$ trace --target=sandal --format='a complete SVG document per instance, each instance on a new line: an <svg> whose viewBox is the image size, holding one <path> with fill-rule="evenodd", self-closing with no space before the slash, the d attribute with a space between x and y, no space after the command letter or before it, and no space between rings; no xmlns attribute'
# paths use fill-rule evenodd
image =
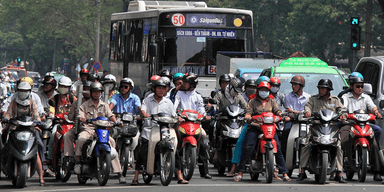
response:
<svg viewBox="0 0 384 192"><path fill-rule="evenodd" d="M133 180L131 183L131 185L139 185L139 184L138 180Z"/></svg>
<svg viewBox="0 0 384 192"><path fill-rule="evenodd" d="M44 180L40 180L40 186L45 186L45 181Z"/></svg>
<svg viewBox="0 0 384 192"><path fill-rule="evenodd" d="M45 177L54 177L57 176L53 173L49 173L51 172L47 171L42 175Z"/></svg>
<svg viewBox="0 0 384 192"><path fill-rule="evenodd" d="M186 184L190 183L186 180L178 180L178 182L176 183L181 184Z"/></svg>
<svg viewBox="0 0 384 192"><path fill-rule="evenodd" d="M238 181L237 182L242 180L243 177L239 175L238 175L234 177L234 181Z"/></svg>
<svg viewBox="0 0 384 192"><path fill-rule="evenodd" d="M233 177L234 175L234 173L228 173L227 172L226 177Z"/></svg>
<svg viewBox="0 0 384 192"><path fill-rule="evenodd" d="M290 179L289 176L284 176L283 179L283 181L292 181L291 177Z"/></svg>

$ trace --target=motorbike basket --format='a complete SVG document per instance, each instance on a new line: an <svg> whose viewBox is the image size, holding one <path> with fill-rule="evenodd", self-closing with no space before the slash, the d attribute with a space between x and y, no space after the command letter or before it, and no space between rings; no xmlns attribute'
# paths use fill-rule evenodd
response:
<svg viewBox="0 0 384 192"><path fill-rule="evenodd" d="M136 126L124 125L121 129L121 135L123 136L134 137L136 136L138 131L138 127Z"/></svg>

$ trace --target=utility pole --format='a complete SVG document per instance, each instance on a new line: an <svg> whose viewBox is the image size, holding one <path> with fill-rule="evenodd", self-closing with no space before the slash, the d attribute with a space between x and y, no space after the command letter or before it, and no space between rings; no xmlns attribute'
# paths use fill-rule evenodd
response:
<svg viewBox="0 0 384 192"><path fill-rule="evenodd" d="M97 0L97 10L98 8L97 17L97 24L96 41L96 46L95 61L100 61L99 55L100 53L100 0ZM91 66L94 63L90 63Z"/></svg>
<svg viewBox="0 0 384 192"><path fill-rule="evenodd" d="M372 0L367 0L367 9L366 26L366 31L365 44L364 57L368 57L370 56L371 44L371 37L372 19Z"/></svg>

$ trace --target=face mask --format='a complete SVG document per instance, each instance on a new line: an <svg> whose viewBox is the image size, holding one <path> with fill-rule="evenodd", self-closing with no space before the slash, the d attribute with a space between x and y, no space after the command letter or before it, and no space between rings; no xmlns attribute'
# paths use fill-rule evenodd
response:
<svg viewBox="0 0 384 192"><path fill-rule="evenodd" d="M233 89L230 90L230 95L233 97L235 97L239 94Z"/></svg>
<svg viewBox="0 0 384 192"><path fill-rule="evenodd" d="M249 96L255 93L256 93L256 89L247 89L246 91L246 95Z"/></svg>
<svg viewBox="0 0 384 192"><path fill-rule="evenodd" d="M259 94L260 98L265 99L269 96L269 91L259 91Z"/></svg>
<svg viewBox="0 0 384 192"><path fill-rule="evenodd" d="M62 94L67 94L69 90L69 88L63 87L59 87L58 90L59 93Z"/></svg>
<svg viewBox="0 0 384 192"><path fill-rule="evenodd" d="M19 91L18 96L20 100L24 100L28 98L30 94L30 92L20 92Z"/></svg>
<svg viewBox="0 0 384 192"><path fill-rule="evenodd" d="M279 91L280 87L274 86L271 87L271 92L273 93L277 93Z"/></svg>

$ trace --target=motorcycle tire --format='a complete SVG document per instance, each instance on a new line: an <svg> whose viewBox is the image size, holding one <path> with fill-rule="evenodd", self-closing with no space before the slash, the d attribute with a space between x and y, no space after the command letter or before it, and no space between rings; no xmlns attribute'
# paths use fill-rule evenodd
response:
<svg viewBox="0 0 384 192"><path fill-rule="evenodd" d="M129 163L130 154L129 147L127 146L123 146L121 150L120 157L120 161L122 172L122 174L125 178L130 162Z"/></svg>
<svg viewBox="0 0 384 192"><path fill-rule="evenodd" d="M174 172L175 172L175 155L173 151L167 151L163 154L160 155L162 155L161 162L160 176L160 180L163 186L168 186L172 180Z"/></svg>
<svg viewBox="0 0 384 192"><path fill-rule="evenodd" d="M357 149L356 153L358 153L359 162L358 171L357 170L358 176L358 180L359 182L363 182L365 181L367 172L368 150L367 148L362 148L361 146Z"/></svg>
<svg viewBox="0 0 384 192"><path fill-rule="evenodd" d="M354 176L354 172L346 172L346 176L348 180L352 180Z"/></svg>
<svg viewBox="0 0 384 192"><path fill-rule="evenodd" d="M111 168L111 157L109 153L110 152L103 151L98 158L99 158L99 166L97 170L97 176L98 182L100 186L105 186L108 181Z"/></svg>
<svg viewBox="0 0 384 192"><path fill-rule="evenodd" d="M318 183L321 184L325 184L326 179L327 175L328 161L328 153L322 153L320 157L322 158L319 159L320 161L319 165L321 166L319 171L320 175L319 173L319 179Z"/></svg>
<svg viewBox="0 0 384 192"><path fill-rule="evenodd" d="M250 176L252 181L257 181L259 177L259 173L254 173L250 172Z"/></svg>
<svg viewBox="0 0 384 192"><path fill-rule="evenodd" d="M69 170L69 161L64 162L64 152L61 152L59 157L59 155L58 155L56 163L56 178L57 180L61 180L62 182L66 182L70 179L72 172L71 174L71 170ZM67 158L68 160L70 159L68 158Z"/></svg>
<svg viewBox="0 0 384 192"><path fill-rule="evenodd" d="M218 170L218 174L222 176L224 175L226 168L227 167L219 167L217 168Z"/></svg>
<svg viewBox="0 0 384 192"><path fill-rule="evenodd" d="M146 173L144 173L142 174L143 178L145 184L150 184L151 180L152 182L153 175L150 175Z"/></svg>
<svg viewBox="0 0 384 192"><path fill-rule="evenodd" d="M26 184L28 170L29 168L28 162L24 162L20 161L14 166L18 166L18 171L17 176L14 183L15 187L20 188L24 188Z"/></svg>
<svg viewBox="0 0 384 192"><path fill-rule="evenodd" d="M196 164L196 147L195 147L191 145L186 145L185 153L183 156L186 158L182 160L182 170L183 178L188 181L192 178Z"/></svg>
<svg viewBox="0 0 384 192"><path fill-rule="evenodd" d="M89 178L84 177L80 175L77 175L79 185L80 184L86 184L86 183L88 179Z"/></svg>
<svg viewBox="0 0 384 192"><path fill-rule="evenodd" d="M273 179L274 163L274 158L273 149L266 149L265 158L266 158L265 163L266 161L266 179L267 183L271 183Z"/></svg>

